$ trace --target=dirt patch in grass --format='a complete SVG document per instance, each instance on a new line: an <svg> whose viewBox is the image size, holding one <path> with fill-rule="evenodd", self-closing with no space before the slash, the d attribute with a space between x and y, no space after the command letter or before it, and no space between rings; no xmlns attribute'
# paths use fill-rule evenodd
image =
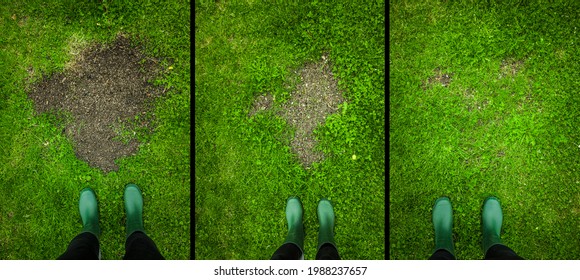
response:
<svg viewBox="0 0 580 280"><path fill-rule="evenodd" d="M507 76L511 76L512 77L516 75L521 69L523 65L523 61L522 60L518 60L511 58L507 58L502 61L500 66L500 70L499 79L501 79Z"/></svg>
<svg viewBox="0 0 580 280"><path fill-rule="evenodd" d="M27 24L28 20L28 18L27 16L23 16L14 14L10 17L13 21L17 21L18 26L21 27L22 27Z"/></svg>
<svg viewBox="0 0 580 280"><path fill-rule="evenodd" d="M303 167L309 168L312 163L321 161L325 158L322 152L315 149L317 142L313 132L317 126L324 123L327 116L334 113L338 110L338 105L345 101L341 93L338 88L338 83L331 70L331 64L326 53L324 54L319 62L306 64L303 68L294 72L299 75L300 80L294 92L292 92L291 97L282 107L278 114L287 121L287 123L295 128L295 134L290 144L292 150L298 157Z"/></svg>
<svg viewBox="0 0 580 280"><path fill-rule="evenodd" d="M56 73L31 86L29 96L34 102L36 113L64 113L70 116L71 120L67 121L63 132L72 139L76 156L93 167L99 168L106 172L119 170L114 160L121 157L136 154L139 144L135 136L137 130L151 132L151 122L154 115L148 112L151 108L153 99L163 93L163 88L152 85L152 81L159 73L159 66L156 60L144 56L139 48L131 46L130 41L122 35L110 45L94 45L79 53L64 73Z"/></svg>
<svg viewBox="0 0 580 280"><path fill-rule="evenodd" d="M434 69L434 75L428 78L428 80L423 82L422 86L423 90L425 90L430 86L434 85L435 84L440 84L444 87L447 87L450 83L452 79L453 73L445 73L438 67Z"/></svg>
<svg viewBox="0 0 580 280"><path fill-rule="evenodd" d="M475 110L480 111L484 109L488 106L489 102L486 98L485 100L479 101L471 100L469 104L467 105L467 109L470 113L471 112Z"/></svg>
<svg viewBox="0 0 580 280"><path fill-rule="evenodd" d="M247 116L251 117L258 113L262 111L271 109L273 104L273 97L272 95L268 93L268 94L258 96L254 102L252 108Z"/></svg>
<svg viewBox="0 0 580 280"><path fill-rule="evenodd" d="M475 111L473 110L479 111L483 110L489 105L490 101L489 99L485 98L481 100L477 100L476 97L477 92L473 89L471 88L467 88L467 89L463 91L463 97L465 101L466 105L466 110L469 112Z"/></svg>
<svg viewBox="0 0 580 280"><path fill-rule="evenodd" d="M313 132L317 127L325 122L327 116L334 113L338 110L338 106L345 101L341 93L338 88L338 84L331 70L331 62L329 61L328 54L324 54L319 62L309 63L294 72L300 79L290 98L281 107L276 109L276 114L286 120L289 125L295 128L295 134L290 143L291 149L297 156L300 162L304 168L309 168L314 162L318 162L324 160L324 154L320 151L315 149L317 142ZM264 110L268 110L272 105L273 97L269 94L265 94L257 98L249 115L252 116L258 112Z"/></svg>

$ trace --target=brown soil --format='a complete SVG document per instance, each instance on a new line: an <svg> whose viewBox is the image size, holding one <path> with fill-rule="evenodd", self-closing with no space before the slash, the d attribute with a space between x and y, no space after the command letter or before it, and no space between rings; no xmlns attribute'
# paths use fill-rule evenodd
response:
<svg viewBox="0 0 580 280"><path fill-rule="evenodd" d="M338 84L331 71L331 65L328 58L328 54L324 54L319 62L309 63L300 69L295 71L297 85L295 89L291 94L291 98L279 108L274 109L275 114L283 118L291 126L296 129L294 137L290 142L291 149L297 156L303 167L309 169L313 162L318 162L324 159L324 154L320 151L315 149L317 142L313 132L317 127L325 122L327 116L337 111L339 105L345 101L341 93L338 89ZM274 98L270 93L257 97L248 115L249 117L266 110L270 110L273 106Z"/></svg>
<svg viewBox="0 0 580 280"><path fill-rule="evenodd" d="M295 134L293 139L290 144L292 150L297 156L303 167L309 168L313 162L318 162L324 159L324 155L321 151L315 150L317 142L313 133L316 127L324 123L327 116L337 111L339 105L345 101L341 93L338 88L338 84L331 71L331 64L328 59L328 55L324 54L319 62L306 64L302 69L296 71L301 80L292 94L290 99L284 104L278 114L287 121L287 123L295 128Z"/></svg>
<svg viewBox="0 0 580 280"><path fill-rule="evenodd" d="M139 144L135 138L136 129L149 131L153 115L147 113L151 106L153 98L162 94L162 88L154 86L150 83L159 73L159 66L154 59L146 58L139 49L131 46L127 38L120 36L111 45L95 45L84 50L76 57L64 73L56 73L49 77L45 77L30 89L29 96L34 102L35 109L39 114L47 112L52 113L64 112L73 117L66 124L64 133L72 139L77 157L89 163L90 166L99 168L106 172L119 170L114 160L121 157L136 154Z"/></svg>

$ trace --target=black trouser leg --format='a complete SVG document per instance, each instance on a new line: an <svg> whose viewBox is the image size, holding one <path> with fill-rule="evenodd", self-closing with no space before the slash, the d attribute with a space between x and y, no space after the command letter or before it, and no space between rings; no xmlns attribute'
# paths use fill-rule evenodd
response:
<svg viewBox="0 0 580 280"><path fill-rule="evenodd" d="M516 254L513 250L506 246L502 244L496 244L491 247L488 250L485 255L485 259L488 260L523 260L523 258Z"/></svg>
<svg viewBox="0 0 580 280"><path fill-rule="evenodd" d="M65 253L58 257L58 260L99 260L99 242L97 237L93 234L89 232L83 232L75 237L70 243Z"/></svg>
<svg viewBox="0 0 580 280"><path fill-rule="evenodd" d="M160 253L158 249L152 239L147 236L144 232L137 231L133 233L127 238L125 246L126 250L125 257L124 255L123 259L128 260L164 260L164 257Z"/></svg>
<svg viewBox="0 0 580 280"><path fill-rule="evenodd" d="M297 260L301 259L302 255L302 251L300 249L296 244L290 243L286 243L279 247L274 253L271 258L273 260Z"/></svg>
<svg viewBox="0 0 580 280"><path fill-rule="evenodd" d="M327 243L322 245L320 249L318 251L316 256L316 260L340 260L340 257L337 248L333 245L329 243Z"/></svg>
<svg viewBox="0 0 580 280"><path fill-rule="evenodd" d="M456 259L454 255L450 252L444 249L438 249L440 250L435 251L429 259L430 260L454 260Z"/></svg>

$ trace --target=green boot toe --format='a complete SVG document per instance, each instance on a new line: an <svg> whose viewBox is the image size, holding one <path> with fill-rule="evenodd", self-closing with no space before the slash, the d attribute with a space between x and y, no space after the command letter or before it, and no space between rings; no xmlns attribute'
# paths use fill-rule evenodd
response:
<svg viewBox="0 0 580 280"><path fill-rule="evenodd" d="M135 184L129 184L125 186L124 196L124 200L126 215L126 230L127 232L126 237L129 237L133 233L139 231L144 232L143 220L142 216L143 208L143 200L142 196L141 191Z"/></svg>
<svg viewBox="0 0 580 280"><path fill-rule="evenodd" d="M320 199L317 209L317 214L319 222L319 226L318 245L317 249L319 250L324 244L331 244L336 248L334 237L335 214L334 213L332 204L329 200L325 199Z"/></svg>
<svg viewBox="0 0 580 280"><path fill-rule="evenodd" d="M297 245L300 249L303 256L304 250L304 236L305 236L303 224L303 207L301 202L298 197L290 197L287 201L286 210L285 210L288 227L288 233L286 238L284 244L291 243Z"/></svg>
<svg viewBox="0 0 580 280"><path fill-rule="evenodd" d="M499 200L495 197L488 197L484 202L483 206L482 215L483 239L482 243L484 252L485 254L489 248L497 244L501 244L500 234L503 220L503 215L501 207Z"/></svg>
<svg viewBox="0 0 580 280"><path fill-rule="evenodd" d="M433 207L432 216L432 221L434 226L435 234L435 248L434 252L440 249L445 249L455 256L452 234L453 219L452 206L450 201L448 197L439 197L436 201Z"/></svg>
<svg viewBox="0 0 580 280"><path fill-rule="evenodd" d="M98 205L95 192L90 188L85 188L80 192L79 203L79 210L83 224L82 232L89 232L94 234L98 239L100 235L100 230L98 216Z"/></svg>

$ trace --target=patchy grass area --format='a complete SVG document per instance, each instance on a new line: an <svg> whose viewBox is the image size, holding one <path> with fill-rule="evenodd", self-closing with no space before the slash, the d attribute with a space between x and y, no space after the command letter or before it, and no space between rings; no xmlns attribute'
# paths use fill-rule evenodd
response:
<svg viewBox="0 0 580 280"><path fill-rule="evenodd" d="M102 259L121 259L124 253L125 229L123 190L125 183L134 182L142 188L145 202L144 215L145 229L167 259L188 259L190 255L190 158L190 83L189 2L167 0L163 3L119 1L112 3L108 1L29 1L0 5L0 96L0 250L0 259L55 259L66 250L69 242L82 228L78 207L79 191L85 187L93 187L99 200ZM130 72L136 77L151 75L146 61L140 61L142 68L135 67L132 55L133 49L143 49L134 57L156 59L160 73L151 76L151 83L166 91L163 96L152 99L149 107L125 107L122 123L108 123L116 120L105 118L107 109L112 117L125 105L140 103L142 97L130 95L148 93L129 89L135 85L134 80L120 89L117 79ZM91 159L74 155L83 140L95 142L101 132L118 142L135 146L130 153L108 158L102 164L86 163ZM100 44L113 45L127 52L113 52L107 65L97 56L82 56L87 49ZM74 103L88 101L81 93L94 94L100 89L102 102ZM112 101L115 93L121 96L118 106L106 107L103 102ZM88 113L99 115L96 119L74 123ZM63 110L59 114L41 109L42 105ZM100 128L111 128L116 135L110 135ZM115 41L120 34L127 38L126 42ZM144 120L152 129L141 129ZM155 119L144 118L143 109ZM95 147L108 146L104 141ZM60 98L61 93L72 94ZM107 153L116 149L101 151Z"/></svg>
<svg viewBox="0 0 580 280"><path fill-rule="evenodd" d="M339 106L348 106L342 94L338 89L338 85L330 69L330 66L327 60L327 55L323 55L320 63L310 63L306 65L300 70L295 72L300 81L296 87L292 92L290 97L278 111L278 113L294 131L294 136L290 143L291 151L298 156L298 159L304 168L310 168L313 163L322 161L324 158L324 153L316 149L317 140L314 134L314 130L319 126L324 123L327 117L336 112Z"/></svg>
<svg viewBox="0 0 580 280"><path fill-rule="evenodd" d="M428 259L435 243L430 213L434 202L440 196L450 196L454 209L454 239L458 259L482 259L481 238L481 209L483 201L489 195L497 196L501 201L504 213L502 241L526 259L577 259L579 254L578 239L580 211L580 127L580 96L578 90L580 60L579 41L580 5L565 1L548 2L544 1L483 1L394 1L389 8L390 12L390 130L390 255L392 259Z"/></svg>
<svg viewBox="0 0 580 280"><path fill-rule="evenodd" d="M286 200L291 195L300 196L305 209L305 259L315 259L318 228L316 206L320 198L327 197L334 203L336 215L336 242L342 259L384 259L384 185L385 181L384 76L384 2L285 1L277 4L239 1L227 2L197 1L195 19L195 136L195 186L195 255L196 259L268 259L283 242L287 232L284 211Z"/></svg>
<svg viewBox="0 0 580 280"><path fill-rule="evenodd" d="M89 166L99 168L106 172L119 170L114 160L135 154L138 149L137 130L147 129L154 115L151 111L151 102L165 90L160 87L153 86L151 81L158 77L159 66L145 56L123 36L119 35L115 41L109 45L97 45L89 47L74 57L75 63L63 72L45 76L40 82L32 84L28 96L33 100L35 109L38 114L47 113L59 116L64 115L64 132L72 141L77 158L87 162ZM51 145L48 141L45 145Z"/></svg>

